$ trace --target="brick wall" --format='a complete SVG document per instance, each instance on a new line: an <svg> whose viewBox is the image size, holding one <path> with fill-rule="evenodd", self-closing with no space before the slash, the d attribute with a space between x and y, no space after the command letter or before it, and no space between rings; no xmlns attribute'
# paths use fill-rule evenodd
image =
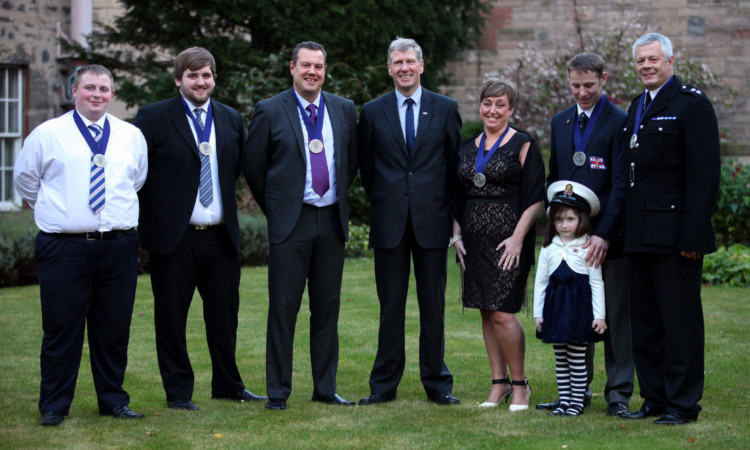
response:
<svg viewBox="0 0 750 450"><path fill-rule="evenodd" d="M750 104L747 99L750 88L750 0L728 1L718 0L626 0L621 2L589 0L501 0L494 2L483 36L479 40L476 50L466 50L454 61L449 64L448 70L452 75L452 82L441 89L458 100L464 120L478 120L476 98L485 73L498 70L506 64L513 63L519 56L518 44L522 42L534 45L551 56L557 47L565 47L576 40L574 3L585 31L610 24L622 17L621 8L637 8L641 13L649 31L655 31L666 35L672 40L675 48L710 67L712 71L739 93L729 109L715 101L720 129L725 132L729 143L724 149L725 153L737 153L750 154ZM679 76L679 59L675 60L675 73ZM707 93L712 97L718 94L708 89Z"/></svg>

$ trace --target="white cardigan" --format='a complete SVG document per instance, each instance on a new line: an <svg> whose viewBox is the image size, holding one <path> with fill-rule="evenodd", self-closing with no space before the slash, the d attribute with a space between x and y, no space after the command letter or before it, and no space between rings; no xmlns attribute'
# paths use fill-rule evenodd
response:
<svg viewBox="0 0 750 450"><path fill-rule="evenodd" d="M568 266L575 272L581 274L588 274L592 293L592 303L594 319L605 319L605 307L604 286L601 267L595 268L587 264L584 258L588 249L583 249L582 245L587 241L589 235L585 235L564 244L559 236L555 236L549 246L541 249L537 265L534 292L534 306L533 310L534 318L542 318L545 299L545 294L550 275L556 270L564 259Z"/></svg>

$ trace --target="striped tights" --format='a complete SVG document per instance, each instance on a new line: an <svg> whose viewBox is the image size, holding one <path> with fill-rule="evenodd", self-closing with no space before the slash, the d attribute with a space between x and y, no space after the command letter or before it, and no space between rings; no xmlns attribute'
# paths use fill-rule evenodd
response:
<svg viewBox="0 0 750 450"><path fill-rule="evenodd" d="M587 371L585 363L586 344L566 343L553 344L556 361L556 375L561 405L558 407L560 414L566 410L570 413L569 406L578 406L582 411L587 378Z"/></svg>

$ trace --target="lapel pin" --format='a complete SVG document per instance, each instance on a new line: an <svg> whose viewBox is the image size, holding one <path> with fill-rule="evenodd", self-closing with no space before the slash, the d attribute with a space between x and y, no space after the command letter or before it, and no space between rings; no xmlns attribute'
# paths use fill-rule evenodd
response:
<svg viewBox="0 0 750 450"><path fill-rule="evenodd" d="M428 112L424 111L426 112L422 112L423 115L428 115Z"/></svg>
<svg viewBox="0 0 750 450"><path fill-rule="evenodd" d="M566 122L566 124L569 124L570 123L570 119L569 118Z"/></svg>

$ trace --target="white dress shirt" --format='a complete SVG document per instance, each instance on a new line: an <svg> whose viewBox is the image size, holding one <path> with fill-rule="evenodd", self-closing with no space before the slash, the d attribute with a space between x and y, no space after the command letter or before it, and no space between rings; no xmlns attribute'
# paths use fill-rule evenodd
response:
<svg viewBox="0 0 750 450"><path fill-rule="evenodd" d="M319 207L328 206L338 202L336 179L336 174L334 150L334 140L328 105L326 105L322 131L325 157L328 168L329 182L330 189L321 197L312 189L312 172L310 162L310 155L307 129L304 123L304 120L298 108L297 110L301 125L305 150L306 166L306 174L303 203ZM293 91L309 118L307 108L310 103ZM320 93L312 103L318 108L315 110L319 112L321 95Z"/></svg>
<svg viewBox="0 0 750 450"><path fill-rule="evenodd" d="M405 141L406 141L405 121L406 113L408 106L406 103L407 98L397 90L395 90L397 101L400 122L402 131ZM415 91L410 98L414 101L413 108L414 121L415 137L416 139L416 132L418 128L420 106L421 104L421 99L422 89L420 85Z"/></svg>
<svg viewBox="0 0 750 450"><path fill-rule="evenodd" d="M192 213L189 222L191 225L204 226L214 225L224 223L222 198L220 189L215 126L215 120L212 120L209 142L214 150L209 157L211 169L213 192L213 200L208 206L204 206L200 201L200 190L198 190ZM196 142L196 146L201 145L192 119L186 113L186 117ZM203 110L201 118L205 126L207 115L207 111L210 100L199 108ZM184 98L192 115L197 105L192 104L189 100Z"/></svg>
<svg viewBox="0 0 750 450"><path fill-rule="evenodd" d="M596 268L587 264L584 258L588 249L583 249L582 245L587 241L589 235L585 235L564 244L559 236L555 236L550 245L541 249L537 264L534 293L534 303L533 312L534 318L542 318L546 291L550 276L564 260L573 271L580 274L588 275L592 293L592 303L594 319L605 319L605 307L604 286L601 267Z"/></svg>
<svg viewBox="0 0 750 450"><path fill-rule="evenodd" d="M91 163L91 150L75 123L72 110L61 116L47 121L35 128L25 141L14 168L14 180L17 191L34 209L35 221L40 230L51 233L74 233L131 229L138 226L139 208L137 193L145 182L148 166L146 141L138 128L107 113L96 123L104 128L105 116L110 125L110 135L106 151L107 165L105 169L105 207L97 214L89 207L89 198ZM80 114L87 127L93 123Z"/></svg>

